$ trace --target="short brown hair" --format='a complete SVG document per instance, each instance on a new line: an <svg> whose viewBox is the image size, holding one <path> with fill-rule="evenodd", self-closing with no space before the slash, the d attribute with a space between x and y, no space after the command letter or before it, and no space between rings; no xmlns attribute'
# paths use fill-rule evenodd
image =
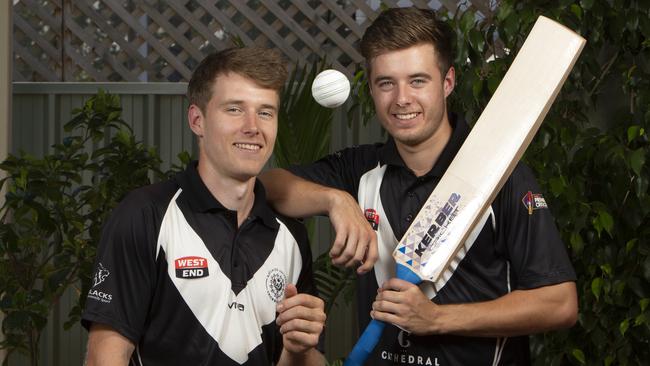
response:
<svg viewBox="0 0 650 366"><path fill-rule="evenodd" d="M367 29L362 38L360 45L361 53L366 61L366 68L370 73L370 63L376 57L386 52L405 49L415 45L426 43L432 44L437 54L442 75L444 76L453 63L453 47L455 36L450 26L437 18L435 11L428 9L420 9L413 7L407 8L393 8L383 11Z"/></svg>
<svg viewBox="0 0 650 366"><path fill-rule="evenodd" d="M196 105L203 111L211 98L214 81L219 75L233 72L249 78L261 87L275 90L279 94L287 78L286 64L280 52L275 50L257 47L244 47L242 48L230 48L211 54L204 58L194 71L190 80L187 91L189 102Z"/></svg>

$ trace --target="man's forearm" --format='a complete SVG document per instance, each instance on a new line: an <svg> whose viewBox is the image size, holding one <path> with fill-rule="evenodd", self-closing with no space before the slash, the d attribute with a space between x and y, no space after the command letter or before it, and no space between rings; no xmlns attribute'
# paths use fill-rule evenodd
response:
<svg viewBox="0 0 650 366"><path fill-rule="evenodd" d="M431 333L442 333L473 336L498 337L533 334L558 329L568 328L575 323L577 315L577 297L574 282L566 282L560 284L529 290L514 291L498 299L487 302L438 306L432 319Z"/></svg>
<svg viewBox="0 0 650 366"><path fill-rule="evenodd" d="M356 199L346 191L319 185L300 178L283 169L273 169L264 173L259 177L265 187L267 194L267 199L277 211L287 216L295 218L305 218L317 215L328 215L336 234L330 253L333 264L356 268L359 274L367 272L372 268L378 257L377 239L375 233L365 217Z"/></svg>
<svg viewBox="0 0 650 366"><path fill-rule="evenodd" d="M272 169L261 174L258 178L262 181L267 195L267 199L276 210L285 215L296 218L303 218L318 215L327 215L336 199L336 195L341 194L345 194L345 192L317 184L303 179L295 175L284 169Z"/></svg>

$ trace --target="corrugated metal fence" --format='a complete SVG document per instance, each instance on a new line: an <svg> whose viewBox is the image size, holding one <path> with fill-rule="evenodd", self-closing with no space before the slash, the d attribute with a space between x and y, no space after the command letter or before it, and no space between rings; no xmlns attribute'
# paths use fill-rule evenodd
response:
<svg viewBox="0 0 650 366"><path fill-rule="evenodd" d="M137 139L157 148L163 161L163 171L178 161L177 154L183 151L196 152L197 146L186 120L187 101L185 97L186 83L13 83L13 111L12 150L14 154L22 150L36 156L42 156L48 152L52 144L59 142L65 135L63 125L71 119L72 110L81 107L85 100L97 92L101 88L111 93L120 95L123 109L122 117L132 127ZM67 331L62 330L69 310L76 300L77 294L71 289L54 307L41 341L41 365L81 365L85 350L86 332L78 325ZM351 346L354 334L354 313L352 306L340 303L330 315L326 340L327 355L331 359L344 356ZM354 125L349 128L344 107L336 109L332 126L331 151L351 145L383 140L381 129L375 122L365 126ZM327 219L319 218L316 223L315 240L312 244L314 256L328 249L333 236ZM9 366L27 365L25 358L12 356Z"/></svg>

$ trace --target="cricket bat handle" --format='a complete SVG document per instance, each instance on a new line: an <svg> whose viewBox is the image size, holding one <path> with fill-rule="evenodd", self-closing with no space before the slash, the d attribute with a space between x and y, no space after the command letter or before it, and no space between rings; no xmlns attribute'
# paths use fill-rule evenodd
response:
<svg viewBox="0 0 650 366"><path fill-rule="evenodd" d="M386 324L384 322L372 319L365 329L361 336L348 356L343 366L362 366L365 362L377 344L382 334Z"/></svg>
<svg viewBox="0 0 650 366"><path fill-rule="evenodd" d="M386 325L384 322L372 319L362 334L345 361L344 366L362 366L366 361L374 349L378 342ZM397 278L398 278L417 285L423 280L407 267L397 263Z"/></svg>

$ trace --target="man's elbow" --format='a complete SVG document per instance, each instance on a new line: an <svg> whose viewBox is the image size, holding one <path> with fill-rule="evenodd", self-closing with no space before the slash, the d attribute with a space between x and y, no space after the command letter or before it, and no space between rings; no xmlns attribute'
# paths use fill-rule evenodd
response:
<svg viewBox="0 0 650 366"><path fill-rule="evenodd" d="M558 325L558 329L565 329L570 328L576 324L578 317L578 309L577 305L562 311L562 315Z"/></svg>
<svg viewBox="0 0 650 366"><path fill-rule="evenodd" d="M576 286L574 282L568 282L561 285L565 287L564 292L563 300L557 310L556 317L557 325L557 329L566 329L574 326L578 318L578 302Z"/></svg>

